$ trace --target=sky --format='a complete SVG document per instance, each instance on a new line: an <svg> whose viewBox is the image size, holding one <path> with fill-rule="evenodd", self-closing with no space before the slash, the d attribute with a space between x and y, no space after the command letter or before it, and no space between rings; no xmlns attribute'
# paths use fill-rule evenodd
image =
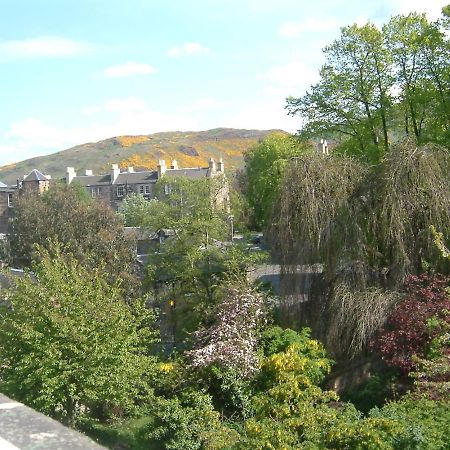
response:
<svg viewBox="0 0 450 450"><path fill-rule="evenodd" d="M393 15L415 11L424 12L434 21L448 0L128 0L0 0L0 165L6 164L119 135L147 134L164 131L194 131L222 127L257 129L282 129L294 133L300 126L299 117L288 117L284 108L287 96L301 97L318 79L318 72L324 61L321 49L339 36L339 27L354 23L363 24L369 20L381 26Z"/></svg>

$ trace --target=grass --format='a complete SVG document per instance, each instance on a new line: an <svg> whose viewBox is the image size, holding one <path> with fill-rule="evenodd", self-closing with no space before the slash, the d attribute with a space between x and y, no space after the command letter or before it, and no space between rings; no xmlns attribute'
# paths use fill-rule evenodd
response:
<svg viewBox="0 0 450 450"><path fill-rule="evenodd" d="M137 418L132 418L125 420L120 420L107 425L92 421L85 422L82 426L82 431L101 445L111 449L116 448L134 450L159 450L160 446L146 438L146 431L153 425L153 418L149 416L145 416Z"/></svg>

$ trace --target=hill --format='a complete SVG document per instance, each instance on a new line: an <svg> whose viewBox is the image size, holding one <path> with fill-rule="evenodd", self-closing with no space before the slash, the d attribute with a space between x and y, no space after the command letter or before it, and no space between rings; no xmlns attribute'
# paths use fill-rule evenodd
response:
<svg viewBox="0 0 450 450"><path fill-rule="evenodd" d="M120 167L134 166L136 170L155 169L159 159L164 159L169 163L171 159L176 159L181 167L190 167L205 166L211 157L216 159L223 157L226 168L235 168L241 166L243 159L243 152L270 133L279 130L247 130L239 129L220 128L211 130L196 132L164 132L147 135L114 137L94 143L87 143L45 156L32 158L21 162L0 167L0 180L6 183L11 184L35 168L56 178L64 176L67 166L73 167L81 174L87 169L92 169L95 174L108 172L112 163L119 163Z"/></svg>

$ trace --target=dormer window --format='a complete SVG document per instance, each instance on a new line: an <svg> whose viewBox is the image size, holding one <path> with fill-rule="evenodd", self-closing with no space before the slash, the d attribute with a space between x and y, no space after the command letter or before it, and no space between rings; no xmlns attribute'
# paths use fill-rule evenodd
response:
<svg viewBox="0 0 450 450"><path fill-rule="evenodd" d="M117 186L117 192L116 190L117 196L118 197L123 197L125 192L125 189L123 185L121 186Z"/></svg>

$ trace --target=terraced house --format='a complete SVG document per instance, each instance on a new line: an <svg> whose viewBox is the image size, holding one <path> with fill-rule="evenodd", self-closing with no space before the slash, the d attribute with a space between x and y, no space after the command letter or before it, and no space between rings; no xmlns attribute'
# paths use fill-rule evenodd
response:
<svg viewBox="0 0 450 450"><path fill-rule="evenodd" d="M84 188L91 197L107 203L115 210L119 209L122 202L130 194L138 194L149 200L154 197L154 187L157 181L161 179L167 180L166 189L170 189L170 179L178 177L185 177L189 179L215 178L219 180L219 191L216 195L216 202L227 208L229 203L229 192L222 158L216 163L212 157L207 167L185 168L178 167L177 161L173 160L169 167L164 160L160 160L156 170L144 171L135 171L132 166L122 171L117 164L113 164L109 173L96 175L89 169L82 175L77 174L73 167L68 167L63 181L68 184L76 183ZM9 219L12 215L15 197L23 192L33 191L41 193L48 189L52 181L51 176L45 175L35 169L31 173L19 180L15 186L10 186L0 183L0 234L7 232Z"/></svg>

